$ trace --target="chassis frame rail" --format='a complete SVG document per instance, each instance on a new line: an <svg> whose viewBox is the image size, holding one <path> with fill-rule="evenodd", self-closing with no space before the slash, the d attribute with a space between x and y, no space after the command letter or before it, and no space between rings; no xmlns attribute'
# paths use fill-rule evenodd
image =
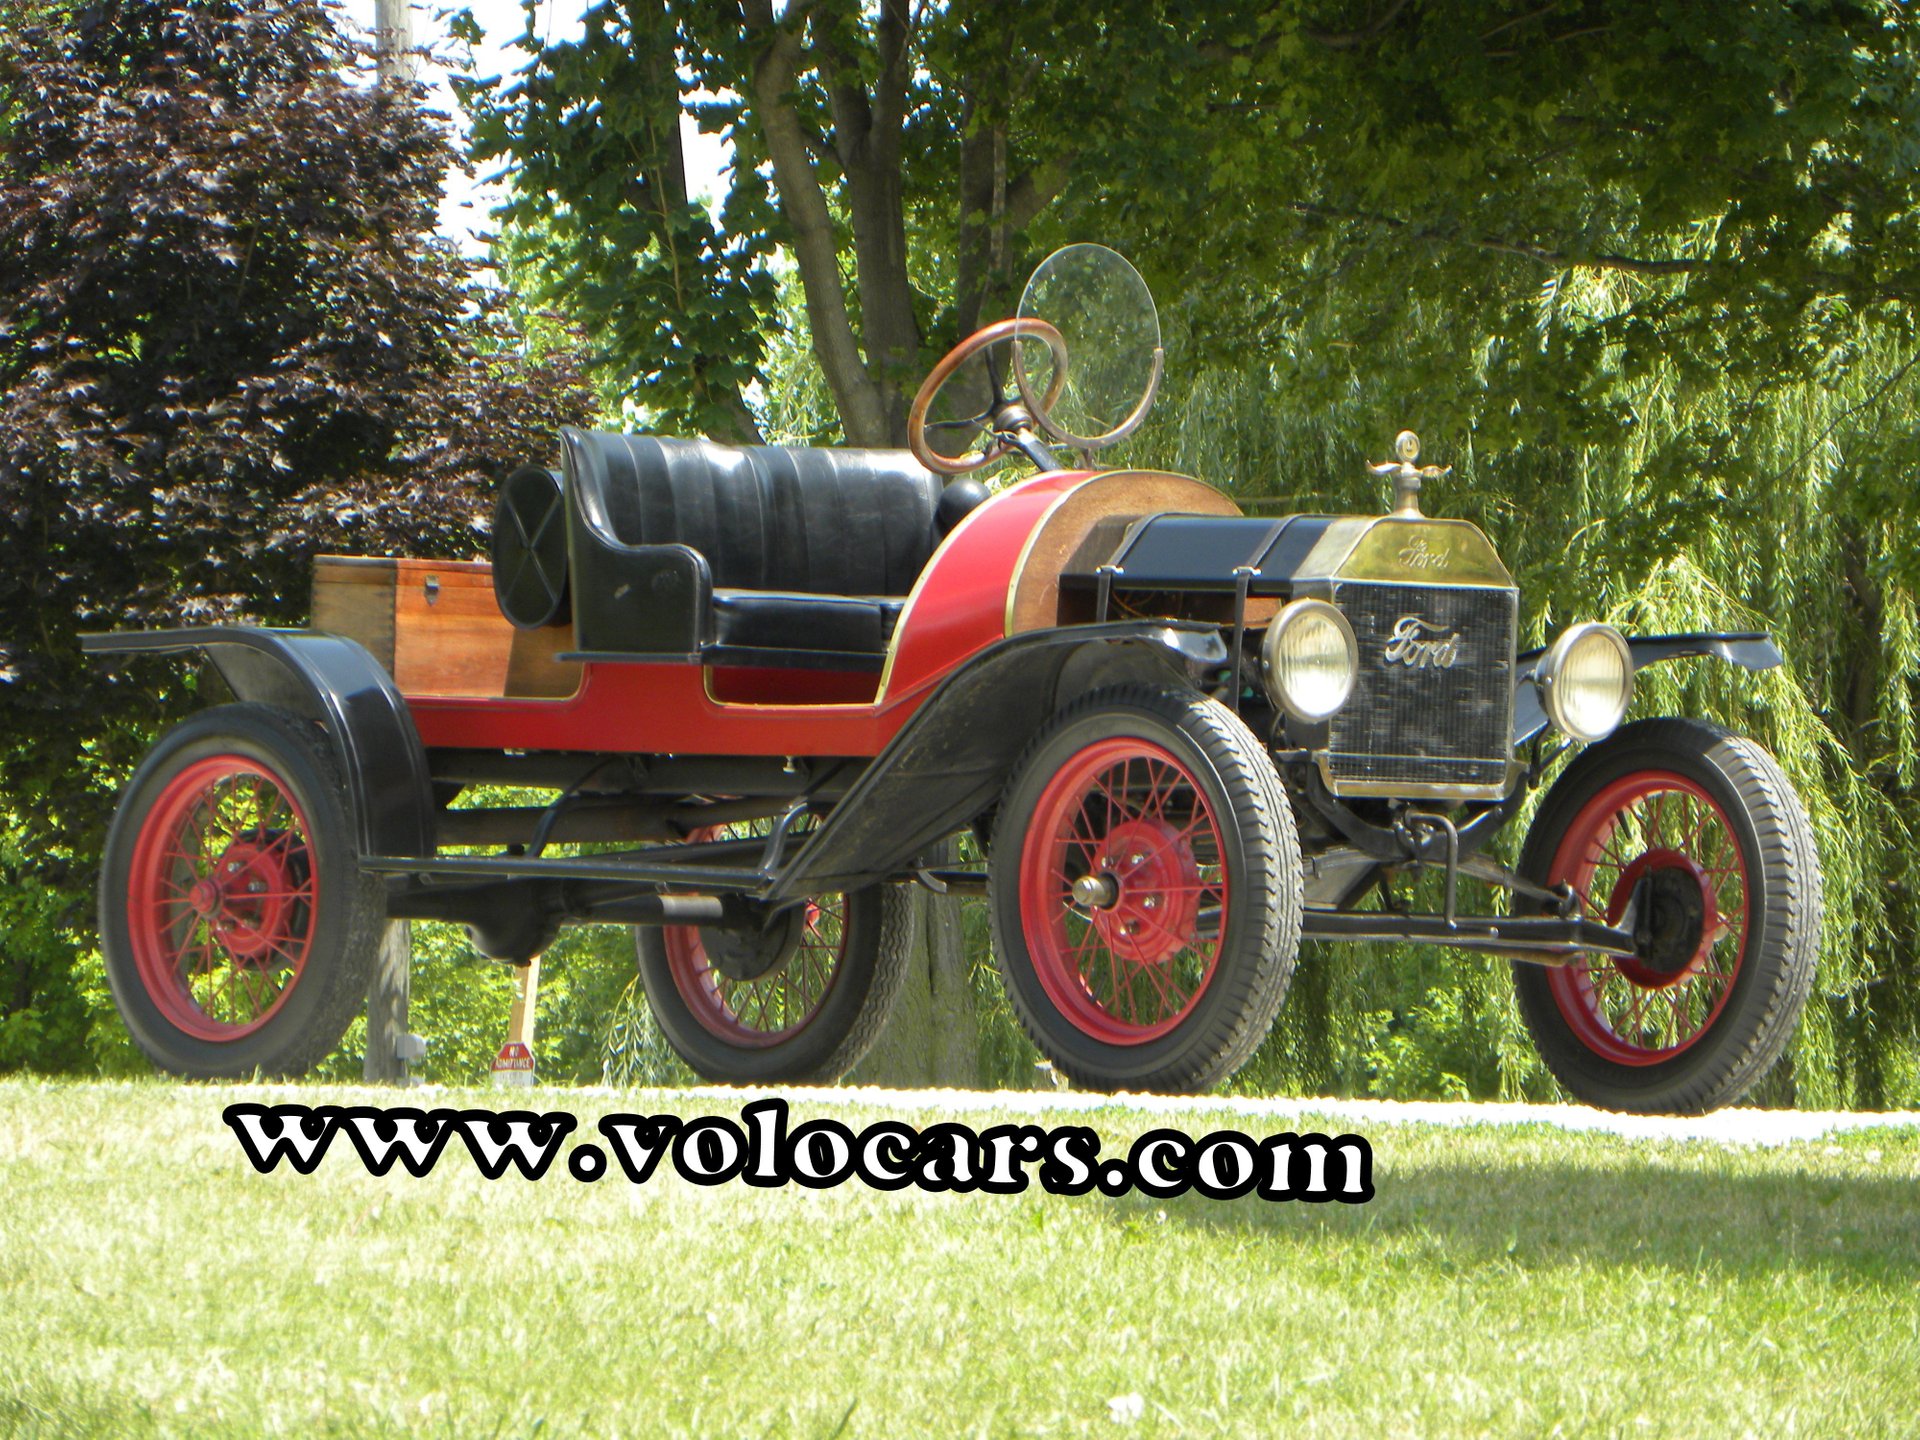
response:
<svg viewBox="0 0 1920 1440"><path fill-rule="evenodd" d="M630 859L614 855L561 858L506 856L418 858L370 855L360 862L367 870L412 881L392 893L393 913L420 918L456 918L490 889L497 904L499 882L584 884L567 908L581 917L629 923L726 923L735 917L731 906L765 898L776 877L774 871L652 859L645 851ZM1638 952L1631 932L1577 916L1488 916L1335 911L1310 907L1303 914L1302 939L1348 942L1413 942L1488 952L1545 965L1566 965L1585 953L1630 957ZM943 867L907 873L936 892L985 893L984 874L964 869ZM677 895L654 894L660 887L677 887Z"/></svg>
<svg viewBox="0 0 1920 1440"><path fill-rule="evenodd" d="M697 892L752 894L765 890L774 878L768 871L704 865L694 861L663 862L646 859L625 860L610 856L565 858L461 856L428 859L388 856L364 856L360 862L363 869L382 874L408 876L423 880L575 880L623 883L638 886L681 886Z"/></svg>
<svg viewBox="0 0 1920 1440"><path fill-rule="evenodd" d="M1583 954L1597 953L1625 957L1637 954L1633 934L1589 919L1546 916L1456 916L1451 921L1443 915L1340 912L1308 908L1303 917L1302 939L1385 942L1406 941L1493 952L1548 965L1566 965Z"/></svg>

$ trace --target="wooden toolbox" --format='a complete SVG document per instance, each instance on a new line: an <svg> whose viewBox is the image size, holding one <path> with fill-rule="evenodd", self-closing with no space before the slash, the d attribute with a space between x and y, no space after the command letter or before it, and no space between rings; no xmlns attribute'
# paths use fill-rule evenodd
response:
<svg viewBox="0 0 1920 1440"><path fill-rule="evenodd" d="M520 631L503 617L494 598L489 562L321 556L315 558L312 586L311 628L353 638L385 665L403 694L425 695L564 697L578 689L581 666L554 658L573 644L570 623Z"/></svg>

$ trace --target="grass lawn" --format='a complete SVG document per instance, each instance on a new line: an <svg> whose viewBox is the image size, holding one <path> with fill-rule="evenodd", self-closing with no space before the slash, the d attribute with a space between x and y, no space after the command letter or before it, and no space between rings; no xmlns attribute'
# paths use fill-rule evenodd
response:
<svg viewBox="0 0 1920 1440"><path fill-rule="evenodd" d="M233 1098L399 1104L393 1091L0 1082L0 1433L15 1435L883 1436L894 1435L1760 1436L1913 1434L1920 1425L1920 1131L1864 1131L1766 1149L1511 1126L1372 1126L1377 1198L1367 1206L901 1193L693 1188L663 1173L647 1185L575 1182L557 1163L542 1182L484 1181L457 1147L429 1178L369 1177L342 1142L313 1175L252 1173L219 1115ZM538 1090L531 1104L579 1114L583 1139L607 1110L735 1114L732 1097ZM1275 1133L1309 1124L1200 1113L1181 1121L1111 1107L1039 1120L1094 1125L1110 1153L1157 1123ZM962 1118L980 1129L1009 1117L800 1098L793 1119ZM404 1096L412 1103L509 1107L500 1091Z"/></svg>

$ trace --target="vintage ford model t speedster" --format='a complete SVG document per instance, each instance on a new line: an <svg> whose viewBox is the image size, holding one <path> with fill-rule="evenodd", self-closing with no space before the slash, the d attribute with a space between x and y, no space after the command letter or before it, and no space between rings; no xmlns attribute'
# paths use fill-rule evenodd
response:
<svg viewBox="0 0 1920 1440"><path fill-rule="evenodd" d="M166 734L128 784L105 852L100 927L113 992L135 1039L161 1067L192 1076L299 1073L334 1046L363 997L381 930L391 916L461 921L485 955L525 963L570 921L632 924L647 995L670 1044L703 1075L753 1083L834 1078L855 1062L886 1016L906 961L903 885L988 893L998 960L1016 1013L1060 1072L1086 1087L1189 1091L1215 1084L1248 1058L1282 1004L1301 939L1423 941L1510 956L1522 1014L1552 1071L1575 1097L1620 1109L1697 1112L1738 1098L1782 1052L1810 985L1820 914L1819 864L1801 803L1773 760L1753 743L1690 717L1623 721L1637 667L1689 655L1763 669L1780 659L1764 635L1623 636L1603 623L1574 624L1541 652L1516 653L1519 595L1493 546L1473 524L1423 515L1417 440L1401 435L1386 515L1248 517L1221 491L1172 473L1065 467L1053 447L1091 451L1137 425L1160 377L1159 327L1140 277L1109 250L1078 245L1043 264L1016 315L970 337L931 373L911 412L911 453L717 444L565 430L559 470L521 469L502 486L489 571L481 564L321 560L312 631L217 628L89 636L93 652L203 655L236 697ZM1136 335L1141 378L1119 405L1089 398L1099 340ZM1511 869L1486 847L1572 745ZM994 492L965 473L1016 451L1039 472ZM955 864L947 839L969 829L989 856L983 872ZM551 803L471 804L483 785L539 790ZM1461 909L1460 880L1493 886L1495 914ZM1425 873L1432 908L1416 914L1391 886ZM942 421L937 404L971 387L978 414ZM1073 332L1075 305L1101 327Z"/></svg>

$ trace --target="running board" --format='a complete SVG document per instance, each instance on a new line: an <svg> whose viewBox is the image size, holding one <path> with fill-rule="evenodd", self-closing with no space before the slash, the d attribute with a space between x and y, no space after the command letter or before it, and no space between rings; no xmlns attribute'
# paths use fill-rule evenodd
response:
<svg viewBox="0 0 1920 1440"><path fill-rule="evenodd" d="M1544 916L1459 916L1450 921L1443 915L1384 912L1355 913L1308 909L1303 913L1303 939L1349 942L1414 942L1485 951L1546 965L1567 965L1586 953L1629 957L1638 953L1631 933L1587 919Z"/></svg>

